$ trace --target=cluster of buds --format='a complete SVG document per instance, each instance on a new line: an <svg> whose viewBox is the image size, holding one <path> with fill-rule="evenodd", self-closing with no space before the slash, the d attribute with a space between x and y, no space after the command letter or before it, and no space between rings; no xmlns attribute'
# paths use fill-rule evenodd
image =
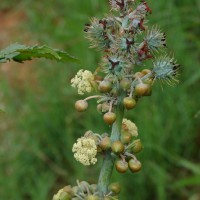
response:
<svg viewBox="0 0 200 200"><path fill-rule="evenodd" d="M86 132L83 137L79 138L73 146L72 150L74 154L75 159L81 163L86 166L88 165L92 165L96 164L97 160L97 153L101 154L105 154L111 151L113 157L117 160L115 164L116 170L121 173L125 173L129 168L132 172L136 172L140 171L142 165L137 159L135 154L136 154L142 151L143 147L142 143L141 143L140 139L135 139L138 135L138 128L134 123L129 120L124 118L122 122L121 135L119 140L112 141L107 133L100 135L91 131Z"/></svg>
<svg viewBox="0 0 200 200"><path fill-rule="evenodd" d="M77 179L77 185L72 187L71 185L66 186L58 191L53 197L53 200L100 200L98 193L97 186L96 184L89 184L88 182L84 181L78 181ZM120 185L118 182L114 182L109 185L109 190L107 194L105 195L104 196L103 200L114 200L118 199L118 194L120 193L121 189Z"/></svg>
<svg viewBox="0 0 200 200"><path fill-rule="evenodd" d="M135 124L129 120L125 119L123 119L121 133L120 139L118 140L112 141L108 134L106 134L102 135L102 139L99 141L98 145L102 152L111 151L112 155L115 159L116 160L115 165L116 170L121 173L125 173L128 169L129 168L131 172L139 172L142 166L141 163L137 159L135 154L136 154L142 151L143 147L142 143L141 143L140 139L136 139L137 135L138 137L138 132L137 128Z"/></svg>

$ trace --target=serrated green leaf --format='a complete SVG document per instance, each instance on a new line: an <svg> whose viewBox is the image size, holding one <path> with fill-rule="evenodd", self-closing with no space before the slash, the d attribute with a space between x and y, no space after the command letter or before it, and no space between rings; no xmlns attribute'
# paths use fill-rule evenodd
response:
<svg viewBox="0 0 200 200"><path fill-rule="evenodd" d="M4 63L12 60L18 62L23 63L24 61L31 60L34 58L44 58L54 60L61 62L79 62L78 59L70 55L66 52L57 49L53 49L47 46L37 46L39 45L32 46L28 46L17 44L12 44L0 52L0 63Z"/></svg>

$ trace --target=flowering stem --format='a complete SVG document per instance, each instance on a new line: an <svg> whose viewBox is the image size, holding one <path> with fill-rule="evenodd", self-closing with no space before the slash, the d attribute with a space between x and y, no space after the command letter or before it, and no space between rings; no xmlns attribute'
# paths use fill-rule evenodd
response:
<svg viewBox="0 0 200 200"><path fill-rule="evenodd" d="M108 186L110 183L110 181L114 165L115 159L111 154L111 151L107 151L105 155L100 173L98 184L98 189L100 197L101 200L102 200L104 196L108 193ZM124 113L124 108L122 104L122 101L124 97L124 95L122 95L119 100L118 102L118 106L117 106L115 111L117 116L117 118L115 122L112 127L111 137L110 137L112 142L120 139L121 129L122 122Z"/></svg>

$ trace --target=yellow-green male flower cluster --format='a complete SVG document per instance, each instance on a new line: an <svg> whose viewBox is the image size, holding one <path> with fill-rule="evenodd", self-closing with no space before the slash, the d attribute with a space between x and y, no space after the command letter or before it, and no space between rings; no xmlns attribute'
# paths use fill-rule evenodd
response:
<svg viewBox="0 0 200 200"><path fill-rule="evenodd" d="M94 80L94 76L91 71L80 69L82 70L79 70L75 77L71 80L71 83L72 87L77 88L78 92L78 94L82 95L87 92L91 92L93 88L92 83Z"/></svg>
<svg viewBox="0 0 200 200"><path fill-rule="evenodd" d="M136 125L131 121L125 118L124 117L122 124L122 131L124 131L128 132L133 136L137 137L138 135L138 129Z"/></svg>
<svg viewBox="0 0 200 200"><path fill-rule="evenodd" d="M95 141L93 137L88 136L84 136L84 137L79 138L75 144L73 146L72 151L74 154L75 159L80 162L84 165L87 166L92 164L94 165L97 161L96 154L97 156L97 146Z"/></svg>

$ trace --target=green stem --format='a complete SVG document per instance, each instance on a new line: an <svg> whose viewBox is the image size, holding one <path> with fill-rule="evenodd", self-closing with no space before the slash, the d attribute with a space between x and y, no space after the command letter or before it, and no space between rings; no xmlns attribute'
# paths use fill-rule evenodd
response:
<svg viewBox="0 0 200 200"><path fill-rule="evenodd" d="M108 186L110 183L110 181L114 165L115 159L111 154L111 151L107 151L105 156L100 173L98 184L98 190L100 195L100 199L103 200L104 195L108 193ZM112 127L111 138L111 140L112 142L120 139L121 129L122 122L124 113L124 108L121 102L122 102L123 97L122 97L119 102L120 102L116 109L116 112L117 118L115 122Z"/></svg>

